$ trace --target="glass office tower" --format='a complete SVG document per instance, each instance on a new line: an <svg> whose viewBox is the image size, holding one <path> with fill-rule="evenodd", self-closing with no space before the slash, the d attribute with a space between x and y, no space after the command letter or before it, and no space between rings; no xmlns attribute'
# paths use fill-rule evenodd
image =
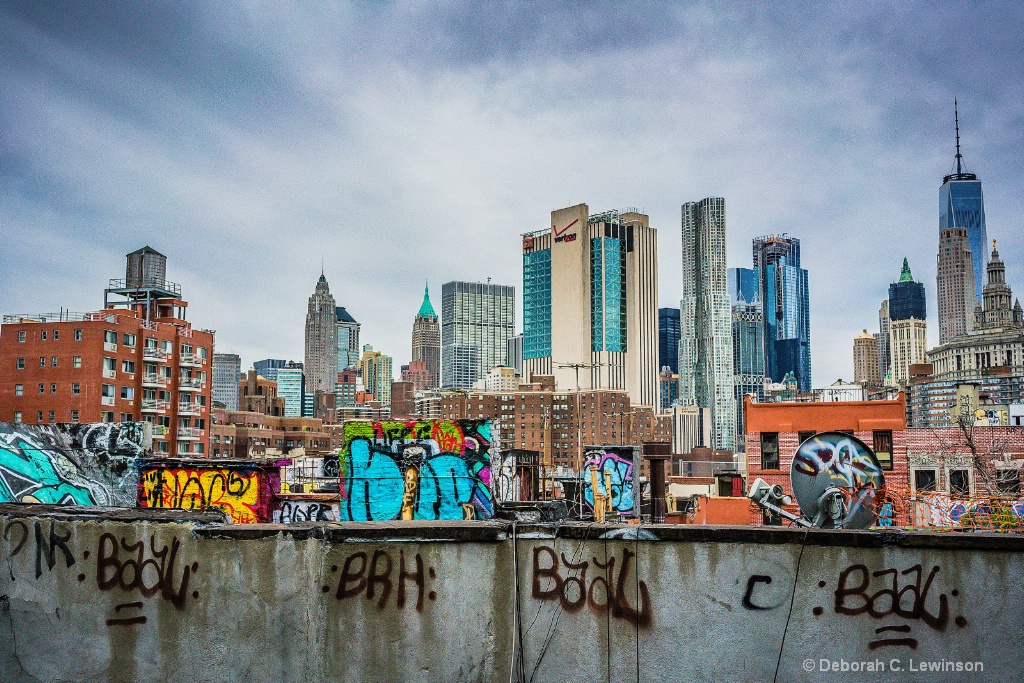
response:
<svg viewBox="0 0 1024 683"><path fill-rule="evenodd" d="M985 268L990 259L990 254L986 228L982 184L975 173L964 172L960 150L958 115L955 102L956 149L956 172L945 176L939 194L940 231L955 228L963 228L967 230L968 243L973 257L974 283L978 302L982 300L983 288L985 281Z"/></svg>
<svg viewBox="0 0 1024 683"><path fill-rule="evenodd" d="M783 234L756 238L753 242L753 258L764 322L765 374L775 382L781 382L787 373L792 372L797 381L799 392L806 393L811 391L811 370L808 274L801 266L799 239Z"/></svg>
<svg viewBox="0 0 1024 683"><path fill-rule="evenodd" d="M659 370L666 367L670 368L673 373L678 373L678 350L680 335L680 309L668 307L659 308L658 314L659 346Z"/></svg>

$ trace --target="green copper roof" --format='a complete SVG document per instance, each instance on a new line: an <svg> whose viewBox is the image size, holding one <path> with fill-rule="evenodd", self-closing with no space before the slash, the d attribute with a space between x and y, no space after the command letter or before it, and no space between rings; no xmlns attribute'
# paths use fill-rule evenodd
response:
<svg viewBox="0 0 1024 683"><path fill-rule="evenodd" d="M901 275L899 279L899 283L909 282L914 282L911 272L907 258L905 256L904 260Z"/></svg>
<svg viewBox="0 0 1024 683"><path fill-rule="evenodd" d="M422 317L437 318L437 315L429 299L429 289L428 285L425 285L425 290L423 302L416 317Z"/></svg>

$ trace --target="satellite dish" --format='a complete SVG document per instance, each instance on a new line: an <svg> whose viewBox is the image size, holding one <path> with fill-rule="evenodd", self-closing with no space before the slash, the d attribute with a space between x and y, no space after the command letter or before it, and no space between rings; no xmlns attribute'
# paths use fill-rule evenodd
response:
<svg viewBox="0 0 1024 683"><path fill-rule="evenodd" d="M814 527L857 529L869 528L877 521L875 502L876 492L885 490L884 476L880 465L872 450L856 437L841 432L823 432L808 438L799 446L792 461L790 475L793 492L803 515Z"/></svg>

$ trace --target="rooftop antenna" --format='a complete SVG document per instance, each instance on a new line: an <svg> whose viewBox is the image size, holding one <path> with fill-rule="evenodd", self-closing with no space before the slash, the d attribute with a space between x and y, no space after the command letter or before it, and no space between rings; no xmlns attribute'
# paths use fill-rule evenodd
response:
<svg viewBox="0 0 1024 683"><path fill-rule="evenodd" d="M956 140L956 156L955 156L957 163L957 174L962 174L962 156L960 150L960 148L958 118L958 105L956 97L954 100L955 114Z"/></svg>

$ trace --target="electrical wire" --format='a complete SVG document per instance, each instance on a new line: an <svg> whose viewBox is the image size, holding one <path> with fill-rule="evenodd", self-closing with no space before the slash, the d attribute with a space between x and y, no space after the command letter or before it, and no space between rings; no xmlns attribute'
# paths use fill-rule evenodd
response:
<svg viewBox="0 0 1024 683"><path fill-rule="evenodd" d="M805 527L801 545L790 598L790 603L779 652L774 676L773 677L773 683L777 683L777 680L785 645L785 641L794 605L795 592L798 582L800 569L802 564L802 557L810 529Z"/></svg>

